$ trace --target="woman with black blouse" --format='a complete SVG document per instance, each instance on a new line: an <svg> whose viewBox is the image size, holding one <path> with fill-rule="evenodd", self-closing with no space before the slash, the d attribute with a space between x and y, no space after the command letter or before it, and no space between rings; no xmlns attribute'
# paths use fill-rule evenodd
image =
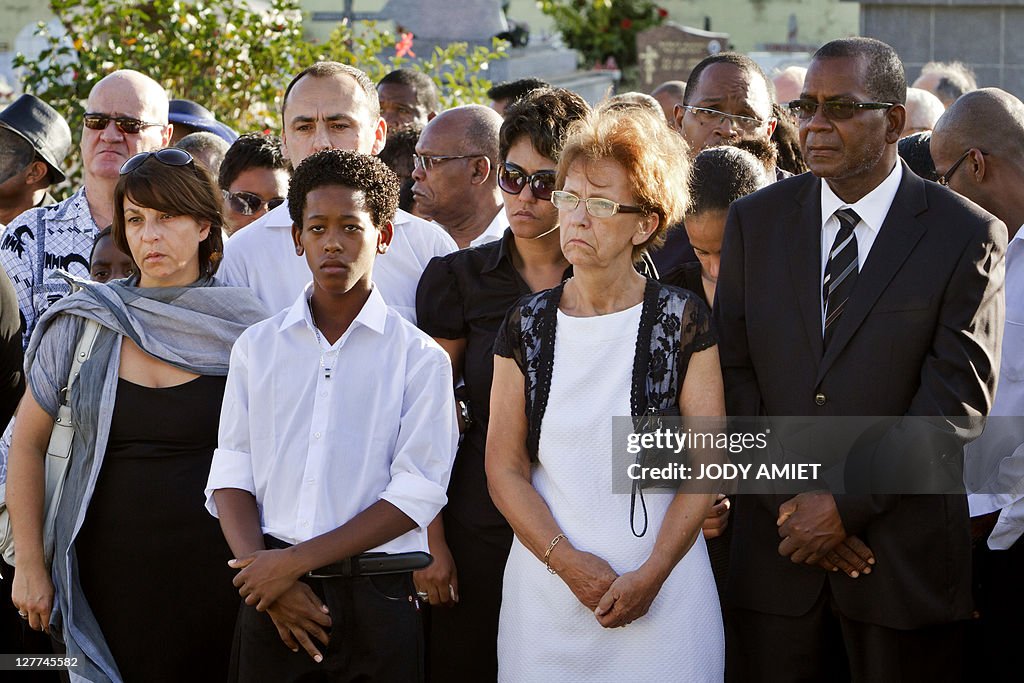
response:
<svg viewBox="0 0 1024 683"><path fill-rule="evenodd" d="M428 665L432 681L494 681L497 673L496 640L504 568L514 533L491 501L483 468L495 336L508 311L521 296L556 286L572 273L559 245L558 212L549 201L555 186L555 169L567 127L588 114L588 105L577 95L564 89L544 89L533 92L508 108L500 133L500 163L497 176L510 226L501 240L433 259L424 271L417 294L417 314L420 327L445 347L452 359L456 382L465 382L457 389L463 414L463 433L448 492L449 504L430 528L430 550L435 559L431 567L415 574L417 588L432 605Z"/></svg>

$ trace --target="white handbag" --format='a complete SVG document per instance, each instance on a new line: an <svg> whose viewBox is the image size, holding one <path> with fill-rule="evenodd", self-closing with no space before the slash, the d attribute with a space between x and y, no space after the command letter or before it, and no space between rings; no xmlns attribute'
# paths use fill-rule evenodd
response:
<svg viewBox="0 0 1024 683"><path fill-rule="evenodd" d="M43 528L44 540L44 557L47 567L52 563L55 545L55 519L70 462L70 458L75 431L69 401L71 387L77 378L83 364L90 356L100 328L99 323L87 319L76 347L66 387L61 392L61 400L47 449L45 468L45 512ZM9 512L6 503L6 483L0 485L0 553L7 564L15 566L15 547Z"/></svg>

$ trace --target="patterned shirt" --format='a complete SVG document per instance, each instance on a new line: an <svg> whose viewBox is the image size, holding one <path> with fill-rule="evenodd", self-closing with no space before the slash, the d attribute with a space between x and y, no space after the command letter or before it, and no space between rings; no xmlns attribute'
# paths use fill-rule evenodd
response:
<svg viewBox="0 0 1024 683"><path fill-rule="evenodd" d="M95 236L99 229L93 220L83 188L66 200L48 207L30 209L13 220L4 231L0 244L0 264L9 276L15 288L24 327L23 343L27 346L37 319L52 304L70 292L70 287L65 280L59 278L49 279L53 272L59 268L79 277L89 278L89 257Z"/></svg>

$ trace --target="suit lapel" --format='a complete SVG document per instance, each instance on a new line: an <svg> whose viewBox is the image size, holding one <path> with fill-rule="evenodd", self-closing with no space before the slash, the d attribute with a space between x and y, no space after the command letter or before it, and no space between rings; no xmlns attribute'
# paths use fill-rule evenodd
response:
<svg viewBox="0 0 1024 683"><path fill-rule="evenodd" d="M916 217L927 208L924 181L915 175L904 165L902 180L889 211L860 272L855 286L833 337L819 367L817 383L821 382L825 374L848 343L925 232L925 227Z"/></svg>
<svg viewBox="0 0 1024 683"><path fill-rule="evenodd" d="M823 349L820 295L821 296L820 274L821 250L821 222L820 181L811 174L806 174L810 180L796 197L798 204L788 218L786 230L786 245L789 256L790 269L801 315L814 362L818 362L822 357Z"/></svg>

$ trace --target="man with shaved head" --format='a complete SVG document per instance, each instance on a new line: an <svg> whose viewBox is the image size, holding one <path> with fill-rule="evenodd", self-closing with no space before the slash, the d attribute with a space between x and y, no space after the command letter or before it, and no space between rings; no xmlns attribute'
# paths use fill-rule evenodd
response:
<svg viewBox="0 0 1024 683"><path fill-rule="evenodd" d="M429 216L448 231L460 248L484 244L501 238L509 224L504 212L502 196L498 188L498 135L503 119L492 109L478 105L468 105L448 110L437 116L425 127L417 144L412 177L415 182L412 189L418 211Z"/></svg>
<svg viewBox="0 0 1024 683"><path fill-rule="evenodd" d="M941 181L997 216L1006 224L1010 237L1006 255L1005 297L1006 309L999 379L989 421L983 438L970 445L965 458L965 480L971 493L968 498L972 524L973 554L973 583L975 607L980 617L972 621L969 636L971 674L977 679L1009 680L1016 665L1008 655L1017 645L1014 637L1019 631L1019 616L1024 608L1024 595L1019 578L1024 570L1024 495L1019 484L1024 478L1024 419L1024 305L1024 209L1024 111L1024 104L1017 97L996 87L966 93L953 102L934 128L930 147Z"/></svg>
<svg viewBox="0 0 1024 683"><path fill-rule="evenodd" d="M51 304L71 291L67 281L48 279L54 270L61 269L85 278L89 276L89 255L96 233L112 223L113 196L121 165L134 154L161 148L169 144L172 128L168 121L168 98L162 87L147 75L131 70L119 70L108 75L95 84L88 98L81 143L84 185L65 201L46 207L30 209L9 224L0 243L0 264L8 273L17 291L19 307L24 321L24 340L27 344L37 319Z"/></svg>
<svg viewBox="0 0 1024 683"><path fill-rule="evenodd" d="M674 112L676 105L682 105L687 82L678 80L670 80L659 85L649 94L658 101L670 126L675 126L675 117Z"/></svg>

